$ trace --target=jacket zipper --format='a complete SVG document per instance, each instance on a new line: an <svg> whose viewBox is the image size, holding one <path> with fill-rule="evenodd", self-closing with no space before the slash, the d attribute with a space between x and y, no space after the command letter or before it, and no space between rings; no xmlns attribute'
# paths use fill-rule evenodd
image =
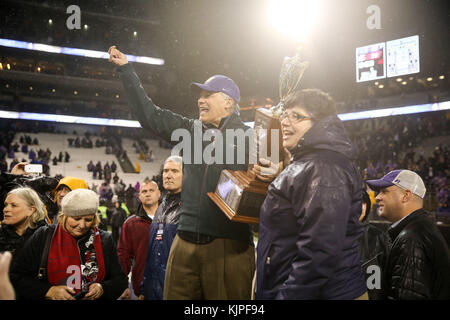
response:
<svg viewBox="0 0 450 320"><path fill-rule="evenodd" d="M81 266L83 265L82 261L81 254L79 247L79 241L81 240L78 240L76 241L77 245L77 249L79 253L80 263L80 291L81 292L83 288L83 273L81 269L82 268Z"/></svg>
<svg viewBox="0 0 450 320"><path fill-rule="evenodd" d="M202 199L202 195L204 191L206 180L206 176L210 165L206 164L206 167L203 175L201 188L200 191L199 206L196 226L197 242L199 241L199 225L201 209ZM225 121L219 129L218 127L219 132L222 132L228 122L231 118L229 116L229 118L225 120ZM204 150L202 145L202 152ZM204 131L202 129L202 135ZM214 139L213 142L214 143L215 143ZM223 142L226 143L226 141Z"/></svg>
<svg viewBox="0 0 450 320"><path fill-rule="evenodd" d="M206 167L203 175L202 182L201 190L200 191L199 206L196 225L196 229L197 243L199 240L200 236L199 229L199 225L201 210L202 199L202 195L204 190L206 180L206 176L208 171L209 165L206 165Z"/></svg>

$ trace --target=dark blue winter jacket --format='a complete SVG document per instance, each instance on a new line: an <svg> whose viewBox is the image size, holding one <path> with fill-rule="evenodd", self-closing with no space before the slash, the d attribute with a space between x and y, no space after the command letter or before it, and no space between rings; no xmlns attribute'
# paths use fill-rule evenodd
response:
<svg viewBox="0 0 450 320"><path fill-rule="evenodd" d="M363 226L358 220L361 213L362 182L359 174L352 161L355 151L345 132L342 122L335 115L316 122L311 129L307 131L295 149L291 151L293 157L291 162L271 184L260 212L259 237L257 248L257 299L354 299L364 294L367 289L360 262L359 245L358 241L363 231Z"/></svg>
<svg viewBox="0 0 450 320"><path fill-rule="evenodd" d="M173 195L169 194L165 195L155 214L150 230L148 250L143 279L140 289L146 300L162 300L163 296L164 282L167 265L167 261L172 243L177 231L181 201L181 193Z"/></svg>

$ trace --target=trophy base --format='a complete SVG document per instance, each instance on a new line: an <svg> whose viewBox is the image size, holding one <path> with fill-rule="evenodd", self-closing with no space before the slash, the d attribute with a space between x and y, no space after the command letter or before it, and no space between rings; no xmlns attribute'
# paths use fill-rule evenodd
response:
<svg viewBox="0 0 450 320"><path fill-rule="evenodd" d="M207 194L211 199L225 214L231 221L238 222L256 224L260 223L259 222L259 218L257 217L252 217L240 215L235 212L223 201L221 197L216 194L212 192L208 192Z"/></svg>
<svg viewBox="0 0 450 320"><path fill-rule="evenodd" d="M235 171L223 170L219 179L215 192L209 192L208 195L213 202L218 206L231 221L246 223L251 223L255 224L259 223L259 211L267 192L268 184L260 181L256 180L254 176L248 173L240 171Z"/></svg>

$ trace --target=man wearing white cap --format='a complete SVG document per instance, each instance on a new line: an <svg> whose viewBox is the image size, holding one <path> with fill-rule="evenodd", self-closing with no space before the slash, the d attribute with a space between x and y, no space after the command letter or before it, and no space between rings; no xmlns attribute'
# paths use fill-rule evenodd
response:
<svg viewBox="0 0 450 320"><path fill-rule="evenodd" d="M408 170L393 170L380 179L367 181L368 186L379 194L375 198L379 207L380 215L393 223L388 231L393 243L386 262L384 278L382 289L388 299L450 299L450 262L449 249L442 235L429 214L423 208L423 198L425 197L426 189L421 177L412 171Z"/></svg>

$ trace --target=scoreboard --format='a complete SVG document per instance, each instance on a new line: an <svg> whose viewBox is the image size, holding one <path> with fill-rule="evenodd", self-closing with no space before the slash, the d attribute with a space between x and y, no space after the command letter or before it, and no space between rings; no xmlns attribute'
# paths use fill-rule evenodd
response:
<svg viewBox="0 0 450 320"><path fill-rule="evenodd" d="M393 77L421 72L420 71L419 38L419 35L409 37L356 48L356 82L370 81L389 77Z"/></svg>
<svg viewBox="0 0 450 320"><path fill-rule="evenodd" d="M356 49L356 62L357 82L360 82L374 80L384 78L386 77L385 50L385 42L381 43L375 44Z"/></svg>
<svg viewBox="0 0 450 320"><path fill-rule="evenodd" d="M392 77L416 73L420 72L419 45L419 36L413 36L406 38L400 39L387 42L387 77Z"/></svg>

